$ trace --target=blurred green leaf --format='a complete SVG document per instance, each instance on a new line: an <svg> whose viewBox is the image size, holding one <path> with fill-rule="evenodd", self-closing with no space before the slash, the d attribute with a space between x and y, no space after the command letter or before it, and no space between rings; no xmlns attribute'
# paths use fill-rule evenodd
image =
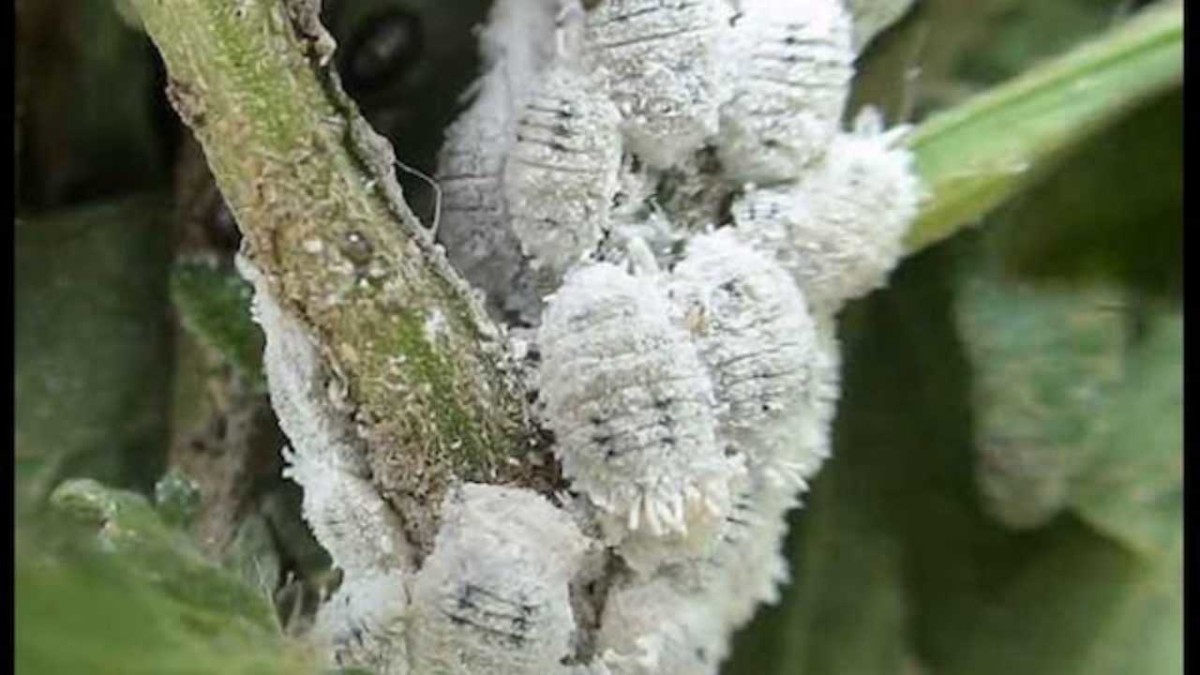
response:
<svg viewBox="0 0 1200 675"><path fill-rule="evenodd" d="M193 521L200 510L202 497L198 486L178 469L172 467L155 483L155 507L161 518L168 524L175 527L186 528Z"/></svg>
<svg viewBox="0 0 1200 675"><path fill-rule="evenodd" d="M138 197L20 222L15 225L15 446L18 487L22 496L42 496L64 476L89 476L149 493L165 462L170 358L167 285L167 263L169 255L168 203L159 197Z"/></svg>
<svg viewBox="0 0 1200 675"><path fill-rule="evenodd" d="M978 556L971 561L972 566L992 566L990 573L1003 580L987 590L964 585L943 589L938 615L929 618L931 631L953 632L953 640L945 638L933 672L964 675L1023 674L1087 675L1129 673L1168 675L1182 672L1182 641L1181 570L1176 559L1143 560L1068 517L1044 532L1044 536L1013 542L1013 546L994 558Z"/></svg>
<svg viewBox="0 0 1200 675"><path fill-rule="evenodd" d="M817 476L805 507L792 513L788 548L794 582L785 589L781 606L760 614L741 636L726 674L831 675L917 672L926 656L913 617L922 610L925 588L943 572L929 568L938 560L953 561L982 528L999 531L980 513L970 473L970 421L965 359L954 331L946 248L940 247L906 260L887 289L847 306L838 326L844 353L843 392L835 428L833 456Z"/></svg>
<svg viewBox="0 0 1200 675"><path fill-rule="evenodd" d="M162 568L146 566L141 556L145 541L129 547L129 542L142 536L162 543L149 507L135 495L110 493L99 510L76 502L76 515L102 516L99 511L115 511L116 519L107 523L122 522L120 534L112 533L107 549L89 545L63 523L42 518L18 524L15 534L15 619L16 672L37 675L48 673L151 674L276 673L316 673L306 648L282 638L277 629L258 618L250 620L233 608L198 601L170 591L155 576ZM169 545L186 547L187 539L179 538ZM192 559L186 548L175 549L183 558ZM211 582L200 587L211 590Z"/></svg>
<svg viewBox="0 0 1200 675"><path fill-rule="evenodd" d="M1008 0L999 4L999 10L989 26L986 46L977 45L963 52L955 69L957 77L978 85L991 86L1018 75L1033 63L1048 56L1064 52L1085 37L1100 34L1120 16L1122 0L1057 0L1053 2Z"/></svg>
<svg viewBox="0 0 1200 675"><path fill-rule="evenodd" d="M1183 95L1179 88L1144 103L1109 129L1099 138L1070 153L1047 180L1031 188L987 218L986 237L1004 261L1007 272L1032 281L1116 283L1159 297L1178 298L1182 292L1183 220Z"/></svg>
<svg viewBox="0 0 1200 675"><path fill-rule="evenodd" d="M972 222L1043 175L1070 148L1109 125L1138 102L1180 83L1182 72L1182 6L1176 1L1143 12L1108 34L957 107L935 115L917 127L909 142L928 194L919 217L906 240L911 251L946 238L964 224Z"/></svg>
<svg viewBox="0 0 1200 675"><path fill-rule="evenodd" d="M1129 376L1102 415L1110 420L1110 431L1100 440L1097 452L1072 489L1071 502L1084 520L1140 552L1165 555L1178 546L1183 530L1183 323L1180 314L1153 315L1146 337L1134 348L1128 367Z"/></svg>
<svg viewBox="0 0 1200 675"><path fill-rule="evenodd" d="M235 270L222 268L206 260L183 260L175 263L171 275L171 296L184 326L200 341L217 352L243 376L259 388L265 390L265 382L262 369L263 334L251 317L252 290Z"/></svg>
<svg viewBox="0 0 1200 675"><path fill-rule="evenodd" d="M981 508L975 480L973 443L977 435L971 403L968 351L958 336L954 296L960 260L971 251L969 238L930 250L904 261L888 288L848 306L839 325L845 354L843 399L839 408L833 457L816 479L808 506L794 513L789 548L794 581L780 606L762 613L740 637L726 674L849 675L895 673L942 675L1080 675L1128 673L1167 675L1181 672L1182 645L1179 558L1168 555L1140 556L1067 512L1040 529L1019 533L998 524ZM1111 337L1102 329L1100 341L1088 348L1102 354Z"/></svg>
<svg viewBox="0 0 1200 675"><path fill-rule="evenodd" d="M186 605L265 629L274 627L274 618L268 595L243 583L235 576L205 558L186 534L165 524L148 500L136 493L108 488L92 479L75 479L62 483L50 496L54 512L92 531L103 549L115 551L128 569L165 594Z"/></svg>
<svg viewBox="0 0 1200 675"><path fill-rule="evenodd" d="M984 508L1002 523L1018 529L1043 525L1066 505L1071 480L1088 461L1111 419L1104 413L1121 378L1126 336L1125 298L1113 289L1040 288L978 269L989 262L972 257L965 262L976 269L963 280L956 304L958 323L972 364L975 425L976 475Z"/></svg>

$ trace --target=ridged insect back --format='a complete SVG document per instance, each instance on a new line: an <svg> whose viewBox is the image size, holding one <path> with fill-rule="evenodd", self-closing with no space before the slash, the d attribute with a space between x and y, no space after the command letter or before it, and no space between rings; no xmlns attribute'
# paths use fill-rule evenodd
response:
<svg viewBox="0 0 1200 675"><path fill-rule="evenodd" d="M569 584L587 544L568 515L532 491L481 484L465 484L445 499L442 525L434 549L413 582L413 632L410 643L413 661L437 673L470 673L499 672L534 675L557 672L563 659L570 655L575 624L569 599Z"/></svg>
<svg viewBox="0 0 1200 675"><path fill-rule="evenodd" d="M555 450L567 478L605 512L626 520L629 531L647 527L652 532L686 530L687 521L707 513L721 513L728 496L728 485L738 466L724 455L716 443L712 389L706 373L684 332L671 323L666 293L609 263L594 263L575 270L548 304L538 340L542 356L539 386L546 424L556 435Z"/></svg>
<svg viewBox="0 0 1200 675"><path fill-rule="evenodd" d="M854 71L850 19L839 0L745 0L731 30L731 96L721 109L720 155L726 174L736 181L767 183L796 179L825 152L834 134L838 131Z"/></svg>
<svg viewBox="0 0 1200 675"><path fill-rule="evenodd" d="M683 259L671 273L670 292L680 322L688 330L712 378L720 413L720 440L726 447L747 456L752 471L765 472L796 487L804 484L800 468L811 463L809 441L796 427L813 423L808 391L813 379L812 369L817 336L805 299L788 272L766 255L739 241L732 230L726 229L692 238Z"/></svg>
<svg viewBox="0 0 1200 675"><path fill-rule="evenodd" d="M606 0L588 14L585 36L590 62L606 76L612 96L623 117L627 143L648 165L661 168L675 164L702 146L718 130L718 112L722 95L718 44L728 26L729 9L722 0Z"/></svg>
<svg viewBox="0 0 1200 675"><path fill-rule="evenodd" d="M531 257L533 266L550 278L551 288L570 267L595 248L609 225L609 209L616 190L621 158L621 143L617 110L595 83L568 63L560 62L543 74L543 82L523 108L517 120L516 141L505 161L504 184L511 224L525 254Z"/></svg>

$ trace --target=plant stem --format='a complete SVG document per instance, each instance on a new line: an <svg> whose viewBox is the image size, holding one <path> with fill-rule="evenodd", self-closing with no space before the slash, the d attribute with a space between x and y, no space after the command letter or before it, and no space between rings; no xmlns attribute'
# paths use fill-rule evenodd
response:
<svg viewBox="0 0 1200 675"><path fill-rule="evenodd" d="M512 457L525 433L522 401L506 367L499 334L402 199L395 181L391 148L371 130L342 91L328 62L333 44L317 20L317 7L299 0L133 0L146 29L167 63L170 101L202 145L213 174L244 235L243 253L267 278L273 297L308 326L355 408L354 419L365 432L377 487L394 505L418 503L437 505L441 491L452 480L530 483L532 471Z"/></svg>

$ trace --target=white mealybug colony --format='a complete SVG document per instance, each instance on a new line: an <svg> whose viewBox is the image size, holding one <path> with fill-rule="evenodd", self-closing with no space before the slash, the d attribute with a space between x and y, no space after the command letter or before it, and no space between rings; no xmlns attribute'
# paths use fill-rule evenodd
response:
<svg viewBox="0 0 1200 675"><path fill-rule="evenodd" d="M536 271L550 279L549 291L566 271L597 246L608 227L609 208L615 194L621 159L620 121L614 105L585 76L565 60L546 70L541 84L523 108L517 123L516 142L507 156L504 174L504 190L513 230Z"/></svg>
<svg viewBox="0 0 1200 675"><path fill-rule="evenodd" d="M538 385L547 427L556 434L555 450L565 476L602 511L623 521L629 532L645 528L651 533L685 532L690 521L720 517L728 505L730 482L741 467L735 458L728 458L717 442L713 395L707 375L685 333L671 322L668 302L663 289L640 282L638 277L611 263L590 263L574 270L548 304L538 337L541 360Z"/></svg>
<svg viewBox="0 0 1200 675"><path fill-rule="evenodd" d="M723 621L699 598L681 594L668 578L661 577L645 582L616 587L608 596L598 642L602 660L612 672L624 675L690 675L702 673L714 673L725 654Z"/></svg>
<svg viewBox="0 0 1200 675"><path fill-rule="evenodd" d="M432 552L416 576L412 590L410 652L419 672L454 674L493 673L540 675L559 671L572 652L575 625L569 597L569 583L588 544L566 513L531 491L480 484L466 484L447 497L442 513L443 523Z"/></svg>
<svg viewBox="0 0 1200 675"><path fill-rule="evenodd" d="M731 46L732 95L721 109L720 155L726 174L735 181L764 183L795 179L824 153L838 128L850 89L854 54L851 42L851 22L841 3L824 0L741 0L741 10L733 24Z"/></svg>
<svg viewBox="0 0 1200 675"><path fill-rule="evenodd" d="M728 634L745 624L752 616L758 605L778 601L779 587L788 580L787 562L779 548L787 529L786 514L798 503L796 490L756 478L739 493L718 534L715 545L708 555L691 560L668 571L677 579L677 585L691 595L703 597L714 613L722 618Z"/></svg>
<svg viewBox="0 0 1200 675"><path fill-rule="evenodd" d="M312 630L314 641L324 645L330 653L332 664L338 667L366 668L380 675L406 675L410 672L406 638L407 606L406 574L398 570L349 578L319 610Z"/></svg>
<svg viewBox="0 0 1200 675"><path fill-rule="evenodd" d="M702 146L717 131L721 89L719 45L728 28L729 7L724 0L605 0L588 14L585 35L587 54L593 65L607 77L609 88L624 121L624 129L630 148L649 165L662 169L677 163Z"/></svg>
<svg viewBox="0 0 1200 675"><path fill-rule="evenodd" d="M481 33L484 73L472 86L473 100L469 108L446 130L446 140L439 155L436 176L443 192L438 231L450 261L474 287L483 290L493 313L527 323L535 320L540 308L539 296L509 219L502 178L507 155L516 142L517 116L547 67L556 57L555 29L560 0L498 0L493 5L486 28Z"/></svg>
<svg viewBox="0 0 1200 675"><path fill-rule="evenodd" d="M720 409L721 441L747 457L752 469L774 482L787 482L799 488L821 458L813 455L821 450L812 446L814 434L805 428L815 423L809 389L817 340L815 328L804 298L789 274L768 256L739 241L727 228L689 240L685 256L672 272L669 290L681 323L691 333L711 377Z"/></svg>
<svg viewBox="0 0 1200 675"><path fill-rule="evenodd" d="M496 0L481 35L484 70L469 107L448 130L437 173L444 196L439 238L451 263L484 295L520 350L532 421L544 442L533 450L553 486L450 484L432 550L417 550L406 535L406 514L394 512L370 483L365 445L313 339L272 300L266 282L247 264L267 342L264 363L281 426L290 438L286 474L304 487L304 515L344 575L343 585L319 612L311 635L335 665L367 667L379 673L620 675L633 674L715 675L733 636L761 604L776 601L789 572L781 548L788 518L829 453L840 386L840 351L833 318L845 302L881 285L901 255L903 236L916 215L920 193L901 127L888 130L872 110L859 115L852 130L842 129L857 40L883 25L866 5L893 5L903 0L848 0L872 25L853 25L843 0L590 0L586 11L579 0Z"/></svg>
<svg viewBox="0 0 1200 675"><path fill-rule="evenodd" d="M508 223L502 184L504 156L509 146L509 132L503 119L497 119L490 110L504 99L503 90L495 86L485 86L473 106L447 130L447 142L440 155L437 176L443 193L439 232L450 261L476 288L505 290L488 291L489 306L501 313L521 309L519 301L511 302L506 298L521 295L514 287L529 284L523 276L520 245Z"/></svg>
<svg viewBox="0 0 1200 675"><path fill-rule="evenodd" d="M859 115L853 132L836 134L821 162L796 185L752 190L735 202L732 216L745 237L765 250L774 250L779 261L793 273L811 304L827 312L835 311L846 301L862 295L882 285L901 254L904 233L916 215L920 193L911 165L911 153L900 145L904 127L885 131L877 113L869 108Z"/></svg>

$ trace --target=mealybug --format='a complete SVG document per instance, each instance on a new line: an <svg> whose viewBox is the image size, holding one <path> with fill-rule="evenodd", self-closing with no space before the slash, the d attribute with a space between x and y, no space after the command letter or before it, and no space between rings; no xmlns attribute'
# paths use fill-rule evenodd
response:
<svg viewBox="0 0 1200 675"><path fill-rule="evenodd" d="M480 38L480 49L486 71L473 87L476 97L470 107L447 129L446 140L439 155L436 176L441 187L442 205L438 235L451 263L474 286L487 293L489 308L497 315L532 326L541 310L541 303L519 243L509 223L502 179L505 158L516 139L516 117L540 74L554 56L554 19L560 0L496 0Z"/></svg>
<svg viewBox="0 0 1200 675"><path fill-rule="evenodd" d="M718 44L727 25L728 9L723 0L606 0L588 14L584 38L591 62L607 79L613 98L624 119L623 127L630 148L651 167L664 168L677 163L702 146L705 140L717 132L721 89Z"/></svg>
<svg viewBox="0 0 1200 675"><path fill-rule="evenodd" d="M610 101L585 76L563 61L544 72L542 83L523 108L517 121L516 141L507 155L503 178L511 226L539 276L543 275L545 291L553 290L563 273L596 247L608 225L609 208L618 187L618 171L622 160L618 114Z"/></svg>
<svg viewBox="0 0 1200 675"><path fill-rule="evenodd" d="M703 597L682 592L664 576L612 589L607 599L598 639L598 646L602 661L612 673L626 675L715 675L727 651L728 632L720 614L707 604Z"/></svg>
<svg viewBox="0 0 1200 675"><path fill-rule="evenodd" d="M319 608L310 639L328 649L334 666L366 668L381 675L406 675L409 671L405 632L408 601L405 583L407 574L397 571L348 578L331 598Z"/></svg>
<svg viewBox="0 0 1200 675"><path fill-rule="evenodd" d="M481 484L467 484L448 495L442 510L442 523L433 551L417 574L412 589L412 630L409 643L413 662L424 672L463 674L505 673L536 675L559 671L563 659L571 655L575 626L568 589L587 544L569 516L532 491Z"/></svg>
<svg viewBox="0 0 1200 675"><path fill-rule="evenodd" d="M735 181L764 183L795 179L824 153L839 127L853 75L853 57L850 20L839 0L745 0L733 26L731 46L731 98L721 107L721 130L718 143L719 153L726 174Z"/></svg>
<svg viewBox="0 0 1200 675"><path fill-rule="evenodd" d="M633 276L612 263L594 263L575 269L548 303L538 338L543 361L537 378L546 424L556 435L555 449L565 476L601 510L624 523L622 528L634 531L645 528L652 534L686 531L689 521L720 515L728 504L730 482L741 468L740 458L726 458L716 442L712 391L707 374L683 331L671 323L667 297L655 284Z"/></svg>
<svg viewBox="0 0 1200 675"><path fill-rule="evenodd" d="M720 412L720 440L734 451L746 456L752 472L761 474L771 481L801 488L821 448L814 445L814 425L820 424L810 396L817 345L816 330L804 297L789 274L770 257L739 241L729 228L691 238L682 261L672 270L668 289L679 321L692 336L699 353L710 374Z"/></svg>
<svg viewBox="0 0 1200 675"><path fill-rule="evenodd" d="M706 556L664 569L663 573L671 576L676 586L702 598L713 613L721 618L727 630L739 628L751 618L759 605L779 601L779 587L789 579L787 560L781 550L787 529L786 512L798 503L795 489L756 479L742 489L722 523L711 552Z"/></svg>
<svg viewBox="0 0 1200 675"><path fill-rule="evenodd" d="M876 113L870 110L859 116L854 133L839 133L820 164L796 186L771 189L751 189L733 205L733 216L742 234L763 250L771 250L797 280L811 305L824 312L834 312L847 300L856 298L883 284L902 252L902 238L917 212L920 187L911 167L911 153L897 144L903 129L884 131Z"/></svg>
<svg viewBox="0 0 1200 675"><path fill-rule="evenodd" d="M303 514L314 535L329 552L334 565L342 569L348 578L400 569L411 569L411 550L401 521L375 489L369 479L355 475L328 458L310 455L310 449L302 452L285 451L283 477L292 479L303 487Z"/></svg>

